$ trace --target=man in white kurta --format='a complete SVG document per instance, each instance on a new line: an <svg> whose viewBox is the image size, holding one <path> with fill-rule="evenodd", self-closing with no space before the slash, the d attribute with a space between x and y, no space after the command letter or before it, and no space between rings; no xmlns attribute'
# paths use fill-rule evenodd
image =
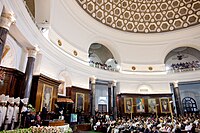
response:
<svg viewBox="0 0 200 133"><path fill-rule="evenodd" d="M3 93L1 96L0 94L0 131L3 123L3 103L4 105L3 101L5 96Z"/></svg>
<svg viewBox="0 0 200 133"><path fill-rule="evenodd" d="M9 98L8 103L9 103L8 106L6 116L4 130L8 130L11 129L12 120L14 111L14 98L12 97L13 98Z"/></svg>
<svg viewBox="0 0 200 133"><path fill-rule="evenodd" d="M2 100L3 105L2 114L2 130L5 124L5 121L7 109L7 102L9 98L8 94L6 97L5 95L3 102Z"/></svg>
<svg viewBox="0 0 200 133"><path fill-rule="evenodd" d="M27 107L28 103L29 98L28 100L28 98L23 98L25 99L21 99L21 100L23 104L21 111L21 113L25 112L29 109Z"/></svg>
<svg viewBox="0 0 200 133"><path fill-rule="evenodd" d="M12 123L11 130L16 129L19 125L19 108L20 98L19 97L15 99L14 102L15 102L13 115L12 118Z"/></svg>

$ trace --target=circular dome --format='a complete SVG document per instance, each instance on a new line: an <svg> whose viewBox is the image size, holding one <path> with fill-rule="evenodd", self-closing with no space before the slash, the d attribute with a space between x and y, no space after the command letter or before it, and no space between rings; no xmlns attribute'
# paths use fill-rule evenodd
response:
<svg viewBox="0 0 200 133"><path fill-rule="evenodd" d="M195 25L200 23L200 1L192 0L185 0L181 1L177 0L130 0L132 1L126 0L111 0L107 1L101 0L90 1L82 0L76 0L81 7L92 17L103 24L104 24L115 29L131 32L148 33L155 33L160 32L171 31Z"/></svg>

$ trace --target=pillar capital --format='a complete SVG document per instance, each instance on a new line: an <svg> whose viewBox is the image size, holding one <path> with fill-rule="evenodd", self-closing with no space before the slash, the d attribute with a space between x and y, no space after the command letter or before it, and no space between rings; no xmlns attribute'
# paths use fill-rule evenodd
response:
<svg viewBox="0 0 200 133"><path fill-rule="evenodd" d="M178 82L176 80L173 84L175 89L176 88L178 87Z"/></svg>
<svg viewBox="0 0 200 133"><path fill-rule="evenodd" d="M4 5L3 8L0 19L0 27L2 27L8 30L9 30L10 26L14 23L15 23L16 19L14 17L14 13L10 10L8 10Z"/></svg>
<svg viewBox="0 0 200 133"><path fill-rule="evenodd" d="M28 57L31 57L36 58L37 53L39 50L40 49L36 47L34 48L28 48Z"/></svg>
<svg viewBox="0 0 200 133"><path fill-rule="evenodd" d="M118 81L114 80L112 82L112 86L116 86L117 82Z"/></svg>
<svg viewBox="0 0 200 133"><path fill-rule="evenodd" d="M96 83L96 78L97 77L93 76L91 78L90 76L91 83L94 84Z"/></svg>

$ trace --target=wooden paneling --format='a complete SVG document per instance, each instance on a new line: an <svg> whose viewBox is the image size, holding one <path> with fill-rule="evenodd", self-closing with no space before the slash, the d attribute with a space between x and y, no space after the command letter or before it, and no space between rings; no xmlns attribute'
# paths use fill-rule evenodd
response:
<svg viewBox="0 0 200 133"><path fill-rule="evenodd" d="M80 88L72 86L73 87L67 87L66 92L67 90L67 97L72 99L74 102L74 106L72 108L72 112L75 112L75 105L77 101L76 100L76 93L83 93L85 95L84 106L84 113L85 115L89 115L90 109L90 91L92 90Z"/></svg>
<svg viewBox="0 0 200 133"><path fill-rule="evenodd" d="M133 115L139 115L137 114L144 115L150 115L152 114L148 112L148 99L152 98L156 99L156 104L158 104L157 108L157 112L158 114L162 114L160 108L160 103L159 99L162 98L168 98L170 102L172 99L172 94L131 94L123 93L118 95L117 96L117 106L118 112L120 116L130 116L130 114L125 113L124 110L124 98L133 98L133 105L135 105L136 105L136 98L142 98L144 99L145 111L144 113L139 113L136 111L136 107L134 106L133 109ZM173 111L173 106L172 109Z"/></svg>
<svg viewBox="0 0 200 133"><path fill-rule="evenodd" d="M47 126L64 126L65 122L64 120L59 120L57 121L49 121L49 125Z"/></svg>
<svg viewBox="0 0 200 133"><path fill-rule="evenodd" d="M9 68L3 67L1 65L0 70L5 72L5 76L4 80L0 81L0 94L10 95L8 96L13 97L21 97L22 99L24 91L25 90L22 90L21 86L22 86L24 79L24 73L23 73L18 70L11 68Z"/></svg>
<svg viewBox="0 0 200 133"><path fill-rule="evenodd" d="M53 93L51 105L51 111L55 111L55 105L54 105L57 99L58 87L59 86L61 82L48 77L42 74L41 75L33 76L33 78L31 92L29 103L30 103L35 107L36 111L40 111L41 107L42 99L43 94L44 84L52 87L53 89Z"/></svg>

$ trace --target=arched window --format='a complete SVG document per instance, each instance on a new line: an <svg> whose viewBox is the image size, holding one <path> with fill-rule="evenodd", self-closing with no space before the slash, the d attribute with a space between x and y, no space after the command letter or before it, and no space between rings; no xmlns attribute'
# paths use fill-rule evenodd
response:
<svg viewBox="0 0 200 133"><path fill-rule="evenodd" d="M189 113L193 113L197 111L198 110L197 107L196 102L193 98L189 97L185 97L182 101L184 112Z"/></svg>
<svg viewBox="0 0 200 133"><path fill-rule="evenodd" d="M92 43L90 47L88 53L89 62L90 66L91 66L102 69L106 70L115 71L119 71L120 68L118 63L116 59L114 57L112 53L108 48L101 44L97 43Z"/></svg>
<svg viewBox="0 0 200 133"><path fill-rule="evenodd" d="M200 51L196 49L189 47L180 47L175 49L174 49L168 53L165 59L166 70L170 72L177 72L192 71L196 70L200 68Z"/></svg>

